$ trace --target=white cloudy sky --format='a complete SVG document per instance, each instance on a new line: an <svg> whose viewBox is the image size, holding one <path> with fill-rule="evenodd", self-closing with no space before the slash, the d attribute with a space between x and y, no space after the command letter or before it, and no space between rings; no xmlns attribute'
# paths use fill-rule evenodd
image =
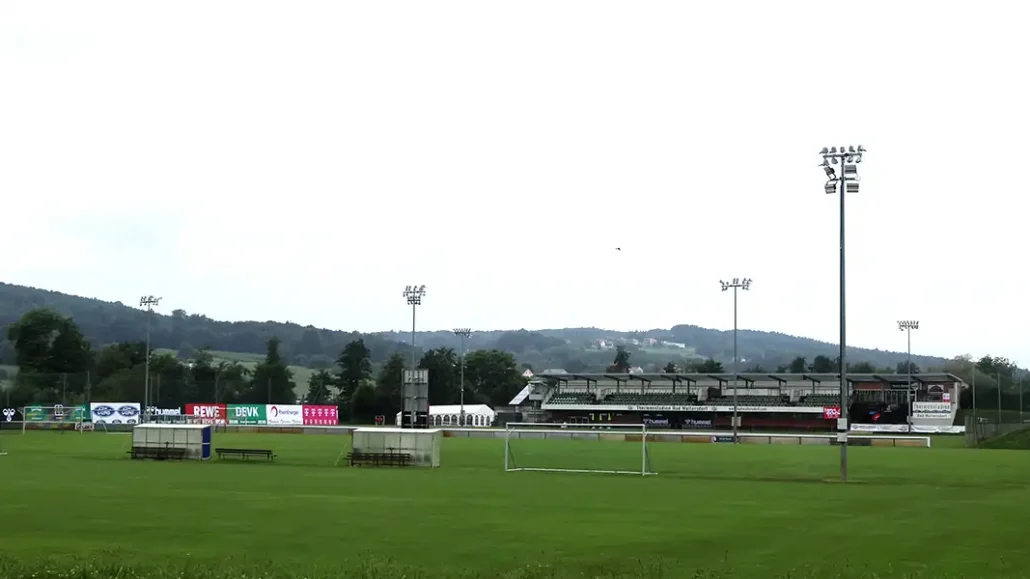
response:
<svg viewBox="0 0 1030 579"><path fill-rule="evenodd" d="M1027 12L1019 2L641 1L209 1L3 0L0 4L0 177L4 238L0 280L132 303L144 292L164 296L163 311L180 308L224 319L273 319L359 330L404 329L411 321L400 292L409 282L428 285L420 327L531 328L588 325L631 330L685 323L726 329L732 325L731 297L719 291L719 278L751 276L755 286L741 301L741 326L837 340L837 199L824 195L817 151L825 145L865 144L861 195L849 196L849 344L903 350L897 318L921 320L913 349L921 354L994 353L1030 363L1025 268L1027 187L1020 174L1028 155Z"/></svg>

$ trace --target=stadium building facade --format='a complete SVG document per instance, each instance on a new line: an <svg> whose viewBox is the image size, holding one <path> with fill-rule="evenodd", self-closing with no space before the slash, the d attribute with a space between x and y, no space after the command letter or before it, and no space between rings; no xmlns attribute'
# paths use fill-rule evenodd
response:
<svg viewBox="0 0 1030 579"><path fill-rule="evenodd" d="M734 405L734 383L741 430L783 430L834 431L840 413L840 374L807 373L801 374L775 373L568 373L548 372L535 376L533 390L540 394L540 408L552 422L574 424L646 424L659 428L695 430L708 428L723 429L731 427ZM847 374L850 423L882 425L909 425L909 380L914 400L911 415L912 425L925 428L950 428L954 423L961 391L966 386L961 379L949 373L897 374Z"/></svg>

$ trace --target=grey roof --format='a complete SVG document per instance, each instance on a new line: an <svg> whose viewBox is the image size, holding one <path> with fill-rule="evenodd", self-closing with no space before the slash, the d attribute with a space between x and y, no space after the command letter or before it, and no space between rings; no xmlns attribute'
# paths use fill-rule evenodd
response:
<svg viewBox="0 0 1030 579"><path fill-rule="evenodd" d="M689 382L697 382L703 380L722 382L731 382L735 379L745 383L774 381L782 383L789 382L839 382L841 376L836 373L649 373L550 373L544 372L534 377L552 382L577 381L610 381L652 383ZM910 377L908 374L884 373L847 373L848 382L877 382L887 384L907 384ZM934 372L930 373L911 374L911 380L916 383L962 382L960 378L950 373Z"/></svg>

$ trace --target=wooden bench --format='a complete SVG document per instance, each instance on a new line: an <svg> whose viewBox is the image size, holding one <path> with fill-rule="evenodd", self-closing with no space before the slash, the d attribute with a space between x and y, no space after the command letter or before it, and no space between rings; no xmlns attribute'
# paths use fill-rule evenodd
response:
<svg viewBox="0 0 1030 579"><path fill-rule="evenodd" d="M263 458L268 461L273 461L276 456L271 450L263 449L247 449L225 448L218 448L216 451L217 458L221 459L229 457L247 460L251 457L256 457Z"/></svg>
<svg viewBox="0 0 1030 579"><path fill-rule="evenodd" d="M133 447L129 452L131 455L132 459L142 459L165 460L173 459L178 460L182 460L186 458L187 454L187 449L183 448L161 447Z"/></svg>
<svg viewBox="0 0 1030 579"><path fill-rule="evenodd" d="M410 466L412 462L412 457L409 453L395 452L394 451L379 453L353 451L348 454L346 458L351 466L360 466L364 465L377 466Z"/></svg>

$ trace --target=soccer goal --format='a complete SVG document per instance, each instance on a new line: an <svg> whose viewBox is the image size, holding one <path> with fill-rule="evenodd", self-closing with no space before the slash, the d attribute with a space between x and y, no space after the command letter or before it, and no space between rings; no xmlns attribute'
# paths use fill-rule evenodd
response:
<svg viewBox="0 0 1030 579"><path fill-rule="evenodd" d="M568 424L546 423L508 423L505 428L505 471L531 471L618 474L645 476L658 474L652 466L648 442L649 434L646 424Z"/></svg>

